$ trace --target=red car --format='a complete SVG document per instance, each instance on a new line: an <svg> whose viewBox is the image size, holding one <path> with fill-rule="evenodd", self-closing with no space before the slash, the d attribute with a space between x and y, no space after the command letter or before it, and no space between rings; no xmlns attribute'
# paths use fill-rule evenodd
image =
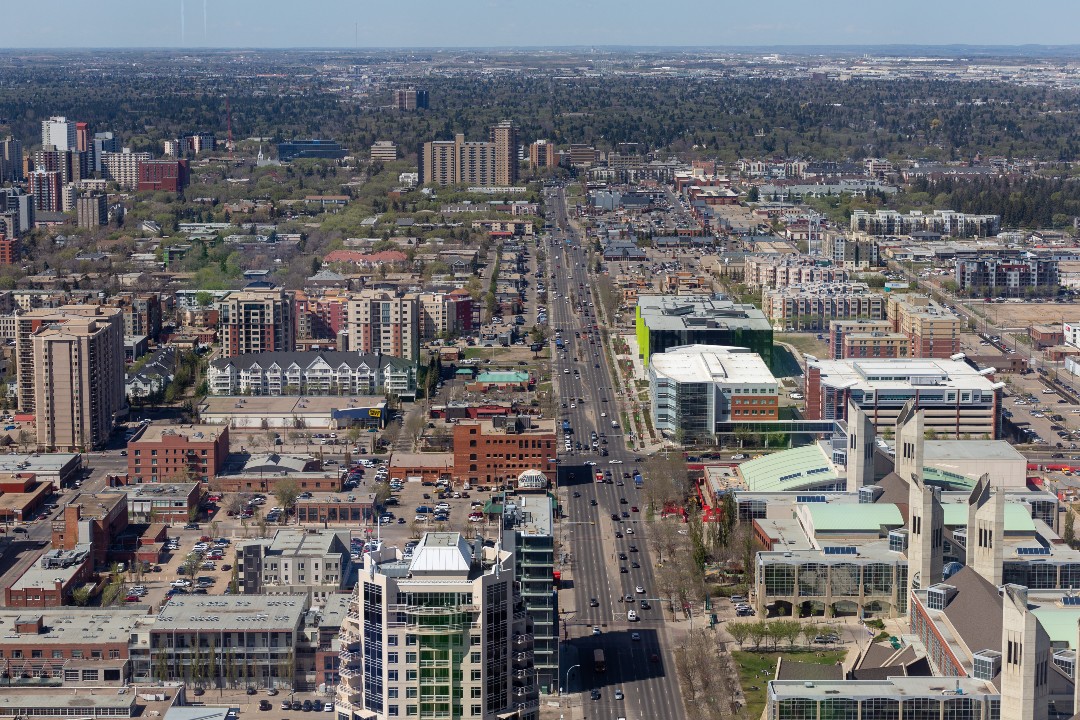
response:
<svg viewBox="0 0 1080 720"><path fill-rule="evenodd" d="M141 598L137 595L130 595L125 598L125 602L140 602Z"/></svg>

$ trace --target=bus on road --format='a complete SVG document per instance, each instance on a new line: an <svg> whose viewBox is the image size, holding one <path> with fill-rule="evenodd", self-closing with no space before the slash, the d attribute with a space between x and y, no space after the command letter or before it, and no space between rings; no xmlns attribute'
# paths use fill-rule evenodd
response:
<svg viewBox="0 0 1080 720"><path fill-rule="evenodd" d="M594 672L600 673L606 671L606 665L604 653L603 649L594 649Z"/></svg>

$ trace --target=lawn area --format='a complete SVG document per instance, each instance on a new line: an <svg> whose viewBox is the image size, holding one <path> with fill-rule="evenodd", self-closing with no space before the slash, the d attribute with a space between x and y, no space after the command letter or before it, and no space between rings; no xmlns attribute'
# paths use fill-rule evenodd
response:
<svg viewBox="0 0 1080 720"><path fill-rule="evenodd" d="M847 653L840 651L795 650L782 652L767 652L763 653L743 651L732 651L732 657L738 669L740 683L747 702L747 717L754 718L760 717L766 706L766 684L774 675L778 658L782 657L786 659L805 663L830 664L842 661Z"/></svg>
<svg viewBox="0 0 1080 720"><path fill-rule="evenodd" d="M797 349L800 353L813 355L819 358L829 358L829 349L828 345L825 341L817 339L817 333L774 333L774 341L786 343Z"/></svg>

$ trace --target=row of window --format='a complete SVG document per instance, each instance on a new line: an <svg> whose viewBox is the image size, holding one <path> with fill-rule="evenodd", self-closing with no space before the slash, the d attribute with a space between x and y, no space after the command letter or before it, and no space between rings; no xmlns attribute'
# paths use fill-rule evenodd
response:
<svg viewBox="0 0 1080 720"><path fill-rule="evenodd" d="M92 659L103 659L104 655L102 650L92 650L86 655L82 649L71 649L65 657L64 651L60 649L52 649L50 657L53 659L62 659L66 657L73 659L82 659L88 657ZM42 649L31 649L29 656L25 655L24 649L12 649L7 657L14 659L20 659L28 657L32 659L44 659L44 652ZM108 652L108 658L113 659L119 659L122 652L118 649L110 649ZM5 658L5 651L0 648L0 659Z"/></svg>

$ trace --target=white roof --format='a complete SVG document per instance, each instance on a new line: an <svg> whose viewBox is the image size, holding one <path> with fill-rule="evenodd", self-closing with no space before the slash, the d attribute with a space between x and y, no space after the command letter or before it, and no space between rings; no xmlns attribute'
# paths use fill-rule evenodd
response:
<svg viewBox="0 0 1080 720"><path fill-rule="evenodd" d="M471 566L472 552L468 543L459 533L441 532L426 533L415 550L410 566L410 573L455 574L468 573Z"/></svg>
<svg viewBox="0 0 1080 720"><path fill-rule="evenodd" d="M931 358L906 358L902 359L871 359L815 360L808 364L820 369L821 385L833 387L860 387L864 389L881 389L886 388L932 390L936 388L947 388L981 390L989 392L994 390L994 383L964 362L952 360Z"/></svg>
<svg viewBox="0 0 1080 720"><path fill-rule="evenodd" d="M776 380L760 356L743 348L708 345L690 345L671 348L665 352L651 355L651 367L656 373L681 383L718 383L736 384L751 383L776 385Z"/></svg>

